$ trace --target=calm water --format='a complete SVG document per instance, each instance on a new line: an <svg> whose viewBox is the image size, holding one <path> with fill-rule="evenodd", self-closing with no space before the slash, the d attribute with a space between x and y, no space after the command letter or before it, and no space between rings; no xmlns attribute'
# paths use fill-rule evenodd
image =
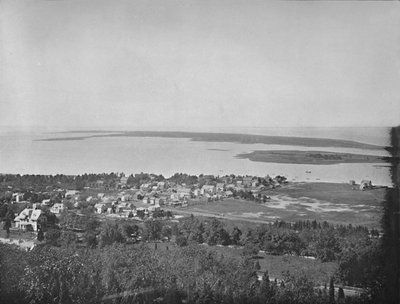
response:
<svg viewBox="0 0 400 304"><path fill-rule="evenodd" d="M358 181L362 179L371 179L376 185L390 185L389 169L376 164L305 165L281 164L254 162L244 159L235 158L236 154L249 152L256 150L321 150L339 152L359 153L384 156L388 154L383 150L369 150L334 148L325 148L252 144L199 142L182 139L125 137L103 138L92 138L80 141L34 141L42 138L73 136L77 134L65 134L45 133L41 131L23 130L16 131L3 129L0 133L0 172L5 173L36 174L72 174L112 172L123 172L127 174L141 172L157 173L169 176L177 172L183 172L193 174L244 174L264 176L268 174L273 175L285 175L289 180L308 181L347 182L351 179ZM250 134L331 138L354 140L373 144L388 145L388 130L383 128L251 128L243 129L217 129L213 132L232 132Z"/></svg>

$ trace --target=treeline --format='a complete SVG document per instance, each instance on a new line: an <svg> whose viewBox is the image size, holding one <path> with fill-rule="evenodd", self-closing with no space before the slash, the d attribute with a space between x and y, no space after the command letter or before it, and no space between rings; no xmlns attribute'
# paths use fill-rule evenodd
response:
<svg viewBox="0 0 400 304"><path fill-rule="evenodd" d="M80 225L70 223L69 227L79 227L85 231L84 241L91 247L105 244L133 242L139 240L148 241L173 240L178 246L183 247L193 244L221 245L226 246L231 245L243 247L243 253L247 256L255 256L261 250L274 255L284 255L309 256L317 258L324 262L335 261L339 263L339 269L338 278L345 284L350 286L365 287L373 284L376 271L372 269L376 263L380 240L377 236L377 231L372 234L366 227L347 225L334 226L326 222L320 223L313 221L299 221L295 223L288 223L281 221L269 224L260 225L255 228L249 228L243 231L236 226L228 229L223 222L217 219L200 220L192 216L181 220L177 223L168 221L148 220L139 225L128 222L117 224L106 224L102 226L94 219L88 220L74 214L75 221L81 221ZM61 223L61 227L66 227L64 218Z"/></svg>
<svg viewBox="0 0 400 304"><path fill-rule="evenodd" d="M181 220L177 223L170 221L151 219L143 223L127 221L101 223L94 217L90 215L83 216L72 213L64 213L58 222L59 229L50 227L44 231L44 241L54 246L101 248L116 243L126 244L147 241L153 242L162 241L172 241L181 248L194 244L221 245L226 246L231 245L243 248L243 255L250 258L256 256L261 249L268 254L279 255L312 256L319 259L323 262L335 261L340 265L336 278L345 285L366 288L373 288L379 270L377 264L381 239L373 235L365 227L348 225L334 226L326 222L320 223L313 221L299 221L295 223L288 223L281 221L260 225L254 228L248 228L243 231L236 226L227 228L223 222L217 219L201 220L193 216Z"/></svg>
<svg viewBox="0 0 400 304"><path fill-rule="evenodd" d="M131 174L127 176L123 173L112 173L73 175L56 174L58 175L35 175L3 174L0 175L0 202L10 200L6 193L17 190L23 192L42 192L51 191L55 189L60 189L81 190L86 187L90 187L106 189L115 189L120 185L121 177L126 177L126 186L139 188L143 183L167 181L171 183L190 186L197 185L201 188L205 184L215 184L219 182L229 182L233 183L238 180L242 180L244 176L237 176L233 174L223 176L205 175L201 174L197 176L183 173L176 173L167 179L162 175L143 173ZM254 177L260 185L268 186L274 181L269 177ZM279 183L286 183L286 178L279 175L275 177L275 181Z"/></svg>
<svg viewBox="0 0 400 304"><path fill-rule="evenodd" d="M374 230L370 232L367 228L362 226L342 225L335 226L326 222L320 223L316 221L300 221L293 223L289 223L282 221L276 221L272 223L259 225L255 228L248 228L242 232L238 227L234 227L230 230L226 228L222 221L215 219L202 221L192 216L180 221L173 230L178 238L183 239L182 243L193 241L200 243L206 243L210 245L233 245L244 246L250 244L256 246L257 249L266 251L268 253L277 255L288 254L307 256L312 256L320 259L325 262L337 260L343 252L364 240L368 242L373 242L379 235L378 231Z"/></svg>
<svg viewBox="0 0 400 304"><path fill-rule="evenodd" d="M120 179L120 174L114 173L110 173L75 175L66 175L62 174L52 175L31 175L9 174L4 174L0 176L0 188L3 192L12 189L18 189L22 191L27 191L27 190L39 192L42 191L47 191L60 188L64 189L81 190L86 186L88 186L100 180L103 182L103 187L115 187L115 185Z"/></svg>
<svg viewBox="0 0 400 304"><path fill-rule="evenodd" d="M209 245L228 245L243 246L244 255L256 255L261 250L274 255L282 255L286 254L300 256L309 256L317 258L324 262L335 261L339 263L338 277L342 283L350 286L365 287L373 286L376 279L376 273L379 269L375 269L380 243L377 230L370 232L366 227L348 225L334 226L326 222L320 223L313 221L301 221L294 223L288 223L281 221L269 224L260 225L255 228L249 228L242 232L237 226L228 230L220 220L214 219L201 221L193 216L182 220L179 224L172 226L172 233L176 238L176 243L180 246L185 246L191 243L205 243Z"/></svg>
<svg viewBox="0 0 400 304"><path fill-rule="evenodd" d="M213 303L273 303L279 304L294 303L373 303L373 299L366 297L344 298L343 294L337 295L327 290L317 290L312 279L300 274L295 276L287 274L282 283L269 280L267 271L259 281L253 261L244 257L239 260L223 256L205 248L194 245L165 250L151 248L145 244L132 246L116 243L99 248L73 249L67 246L58 247L48 246L40 246L29 252L24 252L8 245L0 245L0 303L7 303L169 303L194 303L198 304Z"/></svg>

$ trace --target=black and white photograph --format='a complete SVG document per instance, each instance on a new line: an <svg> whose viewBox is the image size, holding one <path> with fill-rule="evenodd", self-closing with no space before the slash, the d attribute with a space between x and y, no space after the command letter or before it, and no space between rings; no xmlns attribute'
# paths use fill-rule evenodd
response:
<svg viewBox="0 0 400 304"><path fill-rule="evenodd" d="M0 0L0 304L120 304L176 303L199 304L398 304L400 300L400 213L399 209L400 71L400 1L120 0Z"/></svg>

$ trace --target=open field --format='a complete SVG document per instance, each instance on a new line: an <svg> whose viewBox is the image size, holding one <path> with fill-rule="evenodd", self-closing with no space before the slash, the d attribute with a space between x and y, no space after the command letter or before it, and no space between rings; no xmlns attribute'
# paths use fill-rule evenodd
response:
<svg viewBox="0 0 400 304"><path fill-rule="evenodd" d="M243 159L248 159L252 161L259 162L281 163L294 164L301 164L324 165L347 163L380 163L385 162L383 158L378 156L346 153L329 152L321 151L302 151L280 150L274 151L254 151L250 153L239 154L237 157Z"/></svg>
<svg viewBox="0 0 400 304"><path fill-rule="evenodd" d="M227 199L220 201L194 205L190 205L184 209L170 209L175 213L189 214L192 213L196 216L208 216L222 218L229 220L252 222L257 224L282 220L293 222L299 220L308 220L327 221L336 224L344 224L361 225L378 229L380 228L380 221L382 214L382 204L386 190L382 188L363 191L359 190L353 190L351 185L345 184L319 183L293 183L283 187L269 190L264 193L272 198L265 203L260 203L237 199Z"/></svg>
<svg viewBox="0 0 400 304"><path fill-rule="evenodd" d="M347 140L317 138L297 137L275 136L256 135L229 133L211 133L189 132L173 132L151 131L116 131L112 133L96 131L87 132L89 131L76 131L68 133L76 133L80 136L50 138L42 139L42 141L54 141L77 140L83 140L96 137L152 137L175 138L186 138L194 141L215 142L230 142L248 144L253 144L258 143L276 145L290 145L312 147L335 147L348 148L371 149L380 149L380 146ZM91 135L82 135L79 133L94 133Z"/></svg>

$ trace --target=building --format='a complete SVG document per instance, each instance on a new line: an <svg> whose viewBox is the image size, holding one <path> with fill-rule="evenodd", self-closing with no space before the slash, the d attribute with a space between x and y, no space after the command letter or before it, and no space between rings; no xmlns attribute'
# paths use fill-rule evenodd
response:
<svg viewBox="0 0 400 304"><path fill-rule="evenodd" d="M21 229L26 230L30 230L31 228L34 232L38 230L38 222L42 217L44 222L47 218L42 214L42 210L38 209L29 208L25 208L14 220L15 224L15 227Z"/></svg>
<svg viewBox="0 0 400 304"><path fill-rule="evenodd" d="M109 204L102 203L98 203L96 204L95 204L94 208L95 208L97 213L100 214L106 212L107 210L111 205L111 204L107 203Z"/></svg>
<svg viewBox="0 0 400 304"><path fill-rule="evenodd" d="M74 196L78 194L80 192L76 190L67 190L65 194L65 196L66 198Z"/></svg>
<svg viewBox="0 0 400 304"><path fill-rule="evenodd" d="M54 213L55 214L59 214L65 210L65 207L63 203L56 203L50 208L50 212Z"/></svg>
<svg viewBox="0 0 400 304"><path fill-rule="evenodd" d="M221 192L225 190L225 184L223 183L217 183L216 188L217 191Z"/></svg>
<svg viewBox="0 0 400 304"><path fill-rule="evenodd" d="M258 180L253 180L251 186L254 187L258 187L259 185L259 184Z"/></svg>
<svg viewBox="0 0 400 304"><path fill-rule="evenodd" d="M44 199L43 201L42 199L41 205L45 205L46 206L50 205L50 199Z"/></svg>
<svg viewBox="0 0 400 304"><path fill-rule="evenodd" d="M245 176L247 177L243 177L243 185L247 187L251 186L253 177Z"/></svg>
<svg viewBox="0 0 400 304"><path fill-rule="evenodd" d="M147 183L145 183L140 186L140 190L145 191L147 192L150 188L151 190L151 184Z"/></svg>
<svg viewBox="0 0 400 304"><path fill-rule="evenodd" d="M98 199L103 199L105 196L105 194L103 193L98 193L97 196Z"/></svg>
<svg viewBox="0 0 400 304"><path fill-rule="evenodd" d="M233 197L233 192L229 190L227 191L225 191L225 196L228 197Z"/></svg>
<svg viewBox="0 0 400 304"><path fill-rule="evenodd" d="M360 190L372 189L372 184L371 180L362 180L360 183Z"/></svg>
<svg viewBox="0 0 400 304"><path fill-rule="evenodd" d="M14 201L18 203L22 201L23 201L23 197L24 197L23 193L13 193L12 196L12 201Z"/></svg>
<svg viewBox="0 0 400 304"><path fill-rule="evenodd" d="M120 178L120 182L121 186L126 186L128 179L129 178L124 176Z"/></svg>
<svg viewBox="0 0 400 304"><path fill-rule="evenodd" d="M185 198L183 197L190 198L191 196L191 190L190 188L182 187L178 187L177 189L177 193L180 198Z"/></svg>
<svg viewBox="0 0 400 304"><path fill-rule="evenodd" d="M211 185L204 185L201 189L201 194L204 195L208 193L209 194L214 194L215 192L215 186Z"/></svg>
<svg viewBox="0 0 400 304"><path fill-rule="evenodd" d="M198 197L200 195L201 191L201 190L197 188L193 191L193 195L196 197Z"/></svg>

